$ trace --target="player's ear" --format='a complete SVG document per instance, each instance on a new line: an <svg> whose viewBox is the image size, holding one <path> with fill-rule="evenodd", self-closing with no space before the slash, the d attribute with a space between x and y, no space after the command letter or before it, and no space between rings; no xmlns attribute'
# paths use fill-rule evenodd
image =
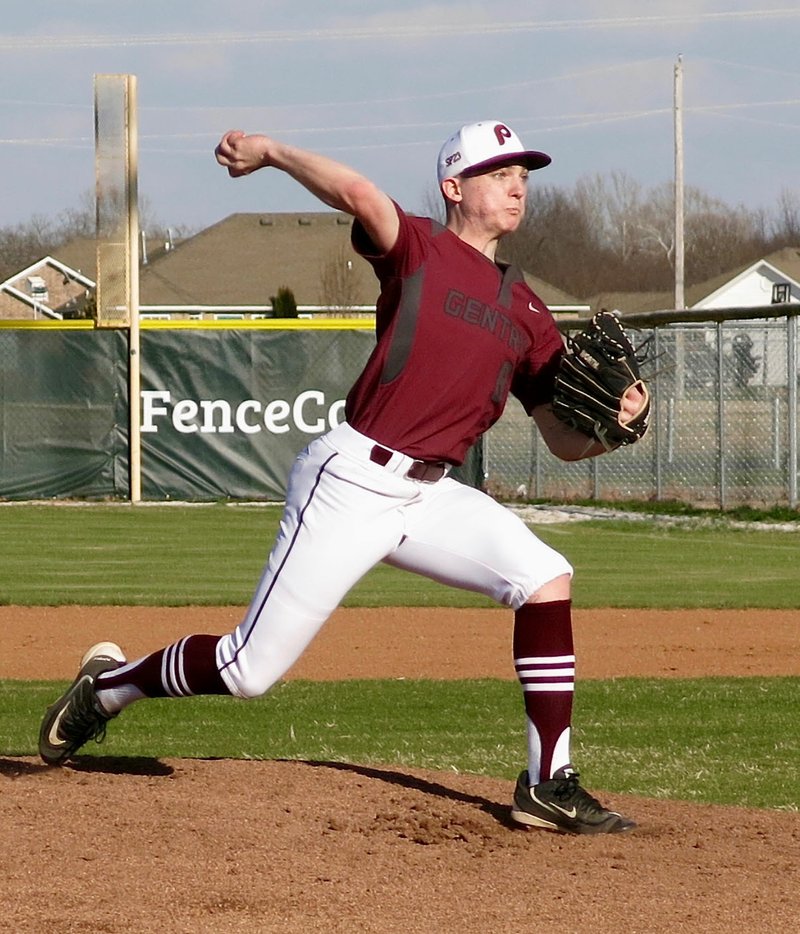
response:
<svg viewBox="0 0 800 934"><path fill-rule="evenodd" d="M441 184L441 190L443 195L447 201L451 201L457 203L462 200L461 183L459 177L450 177L443 180Z"/></svg>

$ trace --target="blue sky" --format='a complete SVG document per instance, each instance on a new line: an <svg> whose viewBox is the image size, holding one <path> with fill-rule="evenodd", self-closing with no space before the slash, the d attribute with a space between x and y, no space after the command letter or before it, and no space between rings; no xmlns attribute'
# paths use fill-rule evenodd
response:
<svg viewBox="0 0 800 934"><path fill-rule="evenodd" d="M213 148L225 129L263 131L345 161L369 175L410 211L423 211L435 189L435 158L442 141L459 125L485 118L508 122L529 146L550 152L554 163L534 177L534 182L569 188L583 176L621 172L646 188L673 180L673 71L682 54L684 75L685 182L730 204L772 210L783 191L800 192L800 6L793 0L506 0L501 4L378 0L294 0L191 0L30 2L5 4L0 31L0 227L23 223L85 204L94 186L93 74L126 72L137 76L140 188L150 216L164 224L199 229L238 211L304 211L321 207L291 181L272 171L233 181L214 163Z"/></svg>

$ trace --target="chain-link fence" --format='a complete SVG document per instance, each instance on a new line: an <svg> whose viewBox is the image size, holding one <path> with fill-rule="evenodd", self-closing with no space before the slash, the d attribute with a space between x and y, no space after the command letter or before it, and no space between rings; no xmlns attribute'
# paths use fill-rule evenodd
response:
<svg viewBox="0 0 800 934"><path fill-rule="evenodd" d="M697 313L677 314L626 316L625 323L658 322L634 334L637 345L649 337L650 360L643 369L653 392L651 428L644 440L607 456L574 463L560 462L547 451L532 422L513 400L484 441L484 466L488 491L502 499L613 500L678 500L702 506L726 508L744 504L759 508L798 504L798 306L783 306L784 314L775 318L776 310L754 309L750 318L744 310L705 313L717 320L685 321Z"/></svg>
<svg viewBox="0 0 800 934"><path fill-rule="evenodd" d="M650 361L644 369L654 397L650 431L642 441L603 457L567 464L549 454L530 419L514 399L458 475L467 482L480 483L481 457L487 490L501 500L675 500L712 507L798 505L798 304L781 312L715 312L716 320L700 320L695 312L626 316L625 322L641 328L635 343L650 339ZM345 328L338 336L262 334L186 333L180 340L157 328L147 334L143 353L146 491L149 498L281 497L285 474L295 452L338 411L348 387L374 344L372 334ZM125 495L128 477L126 343L117 331L0 330L0 498L27 498Z"/></svg>

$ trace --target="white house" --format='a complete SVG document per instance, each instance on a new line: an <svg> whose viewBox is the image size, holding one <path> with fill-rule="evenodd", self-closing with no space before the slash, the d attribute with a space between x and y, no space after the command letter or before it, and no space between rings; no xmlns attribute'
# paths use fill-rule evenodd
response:
<svg viewBox="0 0 800 934"><path fill-rule="evenodd" d="M800 303L800 249L786 248L761 259L747 267L694 302L690 307L698 309L752 307L781 303Z"/></svg>

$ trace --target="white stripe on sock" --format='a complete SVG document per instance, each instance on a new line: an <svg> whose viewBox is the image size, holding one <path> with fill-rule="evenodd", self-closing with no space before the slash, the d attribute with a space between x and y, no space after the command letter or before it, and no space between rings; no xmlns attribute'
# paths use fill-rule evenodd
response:
<svg viewBox="0 0 800 934"><path fill-rule="evenodd" d="M515 666L528 665L556 664L558 663L575 663L576 657L573 653L572 655L552 656L528 657L515 658Z"/></svg>
<svg viewBox="0 0 800 934"><path fill-rule="evenodd" d="M162 686L167 694L167 695L172 697L176 696L172 690L170 680L168 676L170 657L172 646L171 646L164 650L162 657L161 670L161 678Z"/></svg>
<svg viewBox="0 0 800 934"><path fill-rule="evenodd" d="M192 693L189 688L185 675L184 660L184 652L186 643L189 637L185 637L178 645L176 663L176 685L178 689L183 696L191 696Z"/></svg>
<svg viewBox="0 0 800 934"><path fill-rule="evenodd" d="M574 682L560 683L547 683L523 684L521 689L525 692L574 692Z"/></svg>
<svg viewBox="0 0 800 934"><path fill-rule="evenodd" d="M567 667L563 668L552 668L530 669L517 669L517 674L519 678L533 678L566 676L575 677L575 667Z"/></svg>

